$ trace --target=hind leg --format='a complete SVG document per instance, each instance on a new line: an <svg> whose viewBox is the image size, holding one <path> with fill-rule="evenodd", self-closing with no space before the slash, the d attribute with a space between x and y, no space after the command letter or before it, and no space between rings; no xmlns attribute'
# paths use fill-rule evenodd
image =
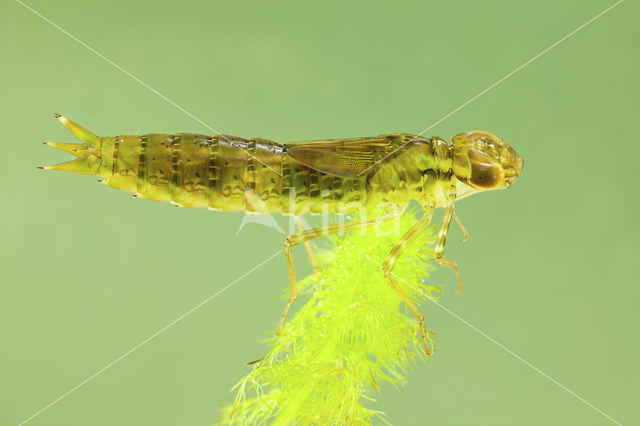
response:
<svg viewBox="0 0 640 426"><path fill-rule="evenodd" d="M372 226L394 218L394 216L383 216L371 219L351 221L345 224L337 224L301 231L290 235L285 239L284 250L289 274L290 284L290 297L282 314L278 327L276 331L276 335L280 335L290 307L294 303L298 296L297 282L292 252L292 247L319 237L332 235L342 232L347 232Z"/></svg>
<svg viewBox="0 0 640 426"><path fill-rule="evenodd" d="M319 273L319 269L316 255L311 245L310 241L304 241L304 245L308 255L312 266L315 273ZM303 232L305 230L304 225L302 221L299 216L294 216L294 220L299 232Z"/></svg>

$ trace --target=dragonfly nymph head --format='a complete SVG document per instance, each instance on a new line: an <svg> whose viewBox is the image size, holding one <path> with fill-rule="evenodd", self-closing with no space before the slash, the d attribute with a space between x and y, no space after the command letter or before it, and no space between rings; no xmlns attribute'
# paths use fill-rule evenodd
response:
<svg viewBox="0 0 640 426"><path fill-rule="evenodd" d="M509 188L518 177L523 167L523 158L512 148L495 135L484 131L472 131L465 134L456 135L452 140L453 146L453 172L459 180L477 190L502 189Z"/></svg>

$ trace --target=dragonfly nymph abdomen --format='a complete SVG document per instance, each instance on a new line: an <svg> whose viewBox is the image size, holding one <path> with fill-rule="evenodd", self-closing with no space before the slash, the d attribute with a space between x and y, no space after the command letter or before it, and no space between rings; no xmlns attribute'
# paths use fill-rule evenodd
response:
<svg viewBox="0 0 640 426"><path fill-rule="evenodd" d="M100 138L78 124L56 114L57 119L83 142L78 144L46 143L75 155L72 161L42 168L101 176L99 180L109 186L129 192L140 198L169 202L181 207L204 208L219 211L243 211L253 213L311 214L372 212L374 217L297 232L285 239L285 253L289 271L291 295L277 329L279 334L290 307L297 297L297 288L291 248L315 238L372 226L394 218L386 213L389 206L397 206L391 211L401 211L413 198L421 204L425 215L400 239L383 264L382 272L391 286L413 312L419 321L426 353L430 353L423 318L411 300L395 281L391 272L404 247L415 239L430 224L434 209L441 206L445 210L435 246L435 260L455 271L460 292L461 284L456 263L443 259L445 241L451 219L456 218L454 204L459 199L481 191L507 188L519 177L524 161L513 149L490 132L474 131L453 136L451 145L439 137L429 138L400 133L361 138L309 141L283 144L259 138L246 139L227 135L204 135L187 133L132 135Z"/></svg>

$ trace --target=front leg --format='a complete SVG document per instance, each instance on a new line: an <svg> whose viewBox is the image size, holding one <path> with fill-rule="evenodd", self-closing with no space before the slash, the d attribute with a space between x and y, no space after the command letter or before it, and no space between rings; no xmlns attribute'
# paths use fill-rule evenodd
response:
<svg viewBox="0 0 640 426"><path fill-rule="evenodd" d="M452 217L455 213L453 200L445 209L441 225L438 234L434 256L436 262L453 270L456 276L457 282L457 288L456 293L462 293L462 288L461 279L458 270L458 266L456 262L443 259L444 252L447 234Z"/></svg>
<svg viewBox="0 0 640 426"><path fill-rule="evenodd" d="M456 221L461 230L463 234L463 238L462 242L464 242L468 241L470 236L462 222L458 216L454 208L453 213L453 217Z"/></svg>

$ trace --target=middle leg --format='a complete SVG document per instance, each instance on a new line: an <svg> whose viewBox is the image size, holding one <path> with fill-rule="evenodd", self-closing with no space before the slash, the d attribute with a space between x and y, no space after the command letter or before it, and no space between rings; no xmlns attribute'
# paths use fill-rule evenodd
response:
<svg viewBox="0 0 640 426"><path fill-rule="evenodd" d="M405 248L415 240L430 224L433 214L434 207L425 208L423 216L405 233L392 249L383 263L382 270L384 276L393 290L394 290L416 317L418 321L425 352L428 356L433 352L428 345L427 336L427 332L425 328L424 316L420 312L407 293L401 288L393 277L392 270L397 260L401 255Z"/></svg>

